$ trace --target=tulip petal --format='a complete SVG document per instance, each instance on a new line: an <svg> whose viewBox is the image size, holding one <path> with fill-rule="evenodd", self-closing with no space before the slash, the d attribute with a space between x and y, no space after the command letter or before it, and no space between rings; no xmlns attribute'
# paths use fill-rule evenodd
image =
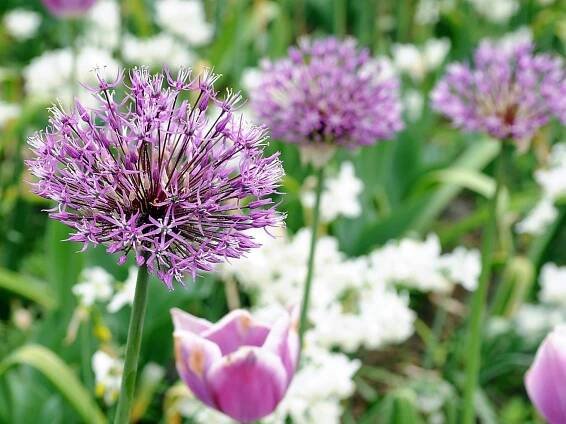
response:
<svg viewBox="0 0 566 424"><path fill-rule="evenodd" d="M234 310L227 315L209 329L201 333L202 336L218 345L221 351L223 356L227 355L234 352L239 348L243 346L261 346L269 333L269 327L256 323L248 312L244 310Z"/></svg>
<svg viewBox="0 0 566 424"><path fill-rule="evenodd" d="M200 334L205 331L212 327L212 323L206 320L192 315L188 313L177 308L172 308L170 311L172 318L175 330L182 330L197 334Z"/></svg>
<svg viewBox="0 0 566 424"><path fill-rule="evenodd" d="M179 374L184 381L196 397L204 403L212 407L216 408L213 396L209 389L206 377L208 370L217 362L221 359L222 355L219 348L213 343L199 336L187 331L179 330L174 332L175 346L176 366Z"/></svg>
<svg viewBox="0 0 566 424"><path fill-rule="evenodd" d="M280 358L287 372L287 385L289 385L295 372L299 354L299 339L297 331L297 322L295 318L289 315L285 315L274 324L263 346L263 348L273 353Z"/></svg>
<svg viewBox="0 0 566 424"><path fill-rule="evenodd" d="M285 394L287 376L283 365L278 357L260 348L244 347L213 364L207 375L208 382L218 408L227 415L240 422L251 422L262 418L273 412Z"/></svg>
<svg viewBox="0 0 566 424"><path fill-rule="evenodd" d="M563 328L554 330L545 340L539 349L537 353L533 364L527 373L525 379L525 385L530 399L542 415L547 419L550 424L562 424L566 422L566 330Z"/></svg>

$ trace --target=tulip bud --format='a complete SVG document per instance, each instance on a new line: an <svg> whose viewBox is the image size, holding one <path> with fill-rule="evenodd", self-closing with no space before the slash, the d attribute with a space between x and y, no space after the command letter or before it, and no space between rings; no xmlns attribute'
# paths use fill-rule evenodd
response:
<svg viewBox="0 0 566 424"><path fill-rule="evenodd" d="M566 326L560 326L553 330L545 339L537 351L534 361L530 368L527 372L525 378L525 384L529 397L534 405L540 413L550 424L561 424L566 423Z"/></svg>
<svg viewBox="0 0 566 424"><path fill-rule="evenodd" d="M215 325L177 309L172 309L177 369L181 377L196 397L205 404L240 422L246 423L258 420L272 413L283 398L295 372L299 350L299 342L294 319L288 314L271 326L265 325L255 322L249 313L243 310L233 310Z"/></svg>

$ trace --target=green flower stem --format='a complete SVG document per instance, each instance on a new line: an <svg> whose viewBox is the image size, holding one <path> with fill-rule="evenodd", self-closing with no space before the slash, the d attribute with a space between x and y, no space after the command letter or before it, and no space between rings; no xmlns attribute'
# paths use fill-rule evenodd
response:
<svg viewBox="0 0 566 424"><path fill-rule="evenodd" d="M334 0L334 29L336 34L340 37L345 37L347 30L347 0Z"/></svg>
<svg viewBox="0 0 566 424"><path fill-rule="evenodd" d="M307 274L305 282L301 308L300 315L299 332L301 351L304 341L304 335L306 331L308 322L308 312L311 288L314 271L314 267L317 238L317 232L319 224L321 198L324 179L324 166L321 166L318 170L316 175L317 181L312 223L311 230L311 235L310 246L307 269Z"/></svg>
<svg viewBox="0 0 566 424"><path fill-rule="evenodd" d="M126 349L126 354L121 386L117 409L114 422L116 424L125 424L129 423L131 408L133 403L136 379L144 319L147 305L148 285L148 273L147 266L145 265L139 268L136 285L133 305L129 325Z"/></svg>
<svg viewBox="0 0 566 424"><path fill-rule="evenodd" d="M490 281L498 229L497 217L499 198L503 189L504 181L506 158L511 147L511 141L503 140L502 148L496 162L495 190L490 200L488 222L484 230L481 251L481 261L482 267L477 288L473 294L469 330L468 346L466 353L463 417L462 424L475 424L475 413L474 400L478 385L481 357L482 325L484 321L488 289Z"/></svg>

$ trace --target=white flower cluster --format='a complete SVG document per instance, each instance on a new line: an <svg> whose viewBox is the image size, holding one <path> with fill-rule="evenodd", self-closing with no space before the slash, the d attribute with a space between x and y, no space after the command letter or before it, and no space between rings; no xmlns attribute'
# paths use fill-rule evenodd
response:
<svg viewBox="0 0 566 424"><path fill-rule="evenodd" d="M40 56L34 58L29 65L24 68L23 73L25 81L25 88L27 95L36 101L49 102L56 98L69 105L74 95L79 95L80 100L86 102L92 101L92 96L85 90L74 93L78 86L72 83L74 79L86 84L93 84L97 83L96 70L105 78L112 79L116 77L119 67L118 62L113 59L109 51L95 47L83 47L76 56L70 48L59 49L45 52Z"/></svg>
<svg viewBox="0 0 566 424"><path fill-rule="evenodd" d="M552 263L547 263L542 267L540 277L540 285L541 289L539 293L539 300L544 303L566 306L566 267L560 267Z"/></svg>
<svg viewBox="0 0 566 424"><path fill-rule="evenodd" d="M543 233L547 226L556 219L558 212L554 204L557 200L566 195L566 142L561 142L554 145L551 151L548 167L535 171L535 179L542 191L542 197L537 204L525 218L517 224L516 229L519 233L537 235Z"/></svg>
<svg viewBox="0 0 566 424"><path fill-rule="evenodd" d="M8 122L19 117L21 110L20 106L16 104L12 103L7 103L0 101L0 129L4 127Z"/></svg>
<svg viewBox="0 0 566 424"><path fill-rule="evenodd" d="M92 368L95 375L95 390L98 397L102 397L107 405L111 405L116 401L119 394L124 365L123 360L116 358L101 350L97 350L92 357Z"/></svg>
<svg viewBox="0 0 566 424"><path fill-rule="evenodd" d="M499 0L495 1L487 0L468 0L479 15L492 22L497 23L505 23L516 13L519 7L519 2L516 0Z"/></svg>
<svg viewBox="0 0 566 424"><path fill-rule="evenodd" d="M81 33L76 42L78 47L76 55L70 47L45 52L32 60L24 70L25 88L29 97L36 101L47 102L58 100L67 105L71 103L73 96L78 94L81 101L89 103L93 98L84 90L77 90L78 82L92 84L96 82L96 69L105 78L112 79L116 76L119 64L113 57L112 51L119 49L124 60L131 65L143 64L157 69L166 65L173 69L192 65L196 58L189 48L201 46L211 40L213 29L211 25L206 22L202 2L197 0L161 0L156 3L157 20L163 31L149 38L139 38L130 34L120 35L121 29L119 3L114 0L100 0L94 5L85 18ZM19 26L21 33L13 37L31 36L31 17L26 15L29 24ZM13 17L7 16L4 23L9 28L10 20L21 21L25 18L20 15Z"/></svg>
<svg viewBox="0 0 566 424"><path fill-rule="evenodd" d="M41 23L41 17L38 13L24 9L17 8L11 10L4 15L3 21L4 27L10 36L19 41L23 41L34 37Z"/></svg>
<svg viewBox="0 0 566 424"><path fill-rule="evenodd" d="M443 62L450 49L450 40L444 39L428 39L425 44L421 47L411 44L394 44L392 48L393 63L398 72L408 74L414 81L419 82L429 73L439 67Z"/></svg>
<svg viewBox="0 0 566 424"><path fill-rule="evenodd" d="M205 21L206 19L203 4L200 0L160 0L156 2L157 23L165 30L180 37L184 41L194 46L201 46L210 42L213 35L213 26Z"/></svg>
<svg viewBox="0 0 566 424"><path fill-rule="evenodd" d="M332 176L326 179L321 197L321 219L324 223L333 221L340 216L351 218L358 217L361 213L361 207L358 197L363 190L363 183L355 176L353 164L349 162L343 162L337 176ZM308 188L303 191L301 198L304 207L311 209L314 207L315 199L315 194L313 190L313 186L315 182L313 179L307 179L304 186Z"/></svg>
<svg viewBox="0 0 566 424"><path fill-rule="evenodd" d="M214 27L206 21L202 0L160 0L155 2L156 16L156 22L162 31L152 37L140 38L128 33L124 38L124 44L122 48L124 60L132 64L143 64L156 69L166 65L173 69L177 69L183 66L188 66L195 62L195 54L189 49L208 44L212 39Z"/></svg>
<svg viewBox="0 0 566 424"><path fill-rule="evenodd" d="M527 303L522 305L514 316L510 319L492 319L491 325L492 329L492 333L496 335L513 329L524 338L530 340L539 340L556 326L566 323L566 266L558 266L552 263L547 263L542 267L539 279L540 289L538 297L540 304Z"/></svg>
<svg viewBox="0 0 566 424"><path fill-rule="evenodd" d="M442 254L438 237L431 235L424 241L409 239L391 242L366 256L352 259L346 257L339 251L337 240L328 236L318 239L315 260L315 272L312 285L312 301L308 316L314 325L310 336L318 345L328 348L336 346L347 352L352 352L363 346L369 349L376 349L388 344L402 342L413 333L414 312L408 308L408 296L398 292L397 287L406 287L422 291L449 292L456 282L472 291L476 286L480 271L480 261L478 252L459 248L448 254ZM223 275L228 278L235 277L245 289L256 295L256 309L278 304L284 307L300 304L306 271L310 236L309 229L302 229L293 237L287 237L283 232L273 237L259 231L256 236L262 247L251 252L247 257L221 267Z"/></svg>
<svg viewBox="0 0 566 424"><path fill-rule="evenodd" d="M309 318L312 324L306 335L306 347L307 365L298 372L285 399L271 422L282 423L285 416L291 417L295 423L339 423L342 412L340 401L351 396L353 388L352 377L360 364L341 353L331 353L335 346L346 352L354 352L360 348L377 349L390 344L403 342L414 332L415 313L409 307L409 295L399 291L399 286L409 287L417 290L447 292L458 282L468 289L475 289L480 269L479 252L459 248L448 254L442 254L438 237L431 235L424 241L406 239L391 242L366 256L350 259L339 251L337 240L329 235L318 239ZM262 246L243 258L221 267L221 275L226 279L235 278L245 290L254 295L255 314L260 320L272 321L283 308L300 303L306 273L310 234L309 229L301 229L294 237L290 237L281 229L273 237L260 230L254 234Z"/></svg>
<svg viewBox="0 0 566 424"><path fill-rule="evenodd" d="M118 284L118 288L115 291L114 284L114 278L106 271L100 267L91 267L83 270L79 278L79 283L73 286L72 290L79 300L80 305L88 308L92 306L97 302L106 303L108 312L112 313L116 312L126 305L131 305L133 302L138 269L134 267L130 268L127 280L123 284Z"/></svg>

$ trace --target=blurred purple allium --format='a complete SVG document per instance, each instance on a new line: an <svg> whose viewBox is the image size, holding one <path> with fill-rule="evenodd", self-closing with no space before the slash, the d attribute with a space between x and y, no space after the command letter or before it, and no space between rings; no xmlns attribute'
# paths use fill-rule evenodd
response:
<svg viewBox="0 0 566 424"><path fill-rule="evenodd" d="M234 310L215 324L176 309L171 309L174 327L176 366L180 376L190 389L196 398L208 406L220 411L241 423L250 423L259 420L273 412L283 398L295 373L299 355L299 341L295 314L287 314L270 326L256 322L246 310Z"/></svg>
<svg viewBox="0 0 566 424"><path fill-rule="evenodd" d="M566 398L565 394L566 382L566 327L560 326L552 331L544 340L537 351L534 361L532 365L527 372L525 378L525 384L528 395L530 399L542 416L551 424L561 424L566 423Z"/></svg>
<svg viewBox="0 0 566 424"><path fill-rule="evenodd" d="M97 106L89 109L77 102L73 111L68 113L54 106L48 129L31 137L29 142L36 156L28 164L39 180L33 185L36 194L59 203L50 212L51 217L64 223L76 230L69 239L89 245L105 244L109 253L122 252L118 263L124 263L129 252L134 251L138 265L144 264L171 288L173 278L181 282L184 273L195 275L200 270L211 270L213 264L228 258L237 258L258 245L245 230L279 225L281 219L270 196L276 193L283 171L278 155L262 156L267 136L264 128L249 125L233 113L241 95L230 91L222 99L213 88L218 76L207 71L193 78L190 71L181 70L175 78L168 72L152 75L144 68L131 71L129 85L124 84L122 71L114 81L106 81L99 76L99 86L90 88L97 100Z"/></svg>
<svg viewBox="0 0 566 424"><path fill-rule="evenodd" d="M453 121L455 126L469 132L482 131L498 139L527 140L555 114L562 122L566 122L566 94L565 75L562 59L546 54L535 54L531 43L524 42L509 46L484 39L475 53L473 67L460 63L450 65L446 74L432 92L432 107Z"/></svg>
<svg viewBox="0 0 566 424"><path fill-rule="evenodd" d="M42 0L42 2L49 12L58 17L77 17L82 15L86 13L94 4L97 0Z"/></svg>
<svg viewBox="0 0 566 424"><path fill-rule="evenodd" d="M297 47L290 47L288 57L275 62L263 61L261 68L261 77L258 85L251 94L251 106L256 115L270 128L273 136L286 142L297 143L307 146L328 145L352 148L372 144L381 139L389 139L403 127L397 80L386 72L382 63L371 58L367 49L359 49L355 39L340 40L333 38L314 40L303 37Z"/></svg>

